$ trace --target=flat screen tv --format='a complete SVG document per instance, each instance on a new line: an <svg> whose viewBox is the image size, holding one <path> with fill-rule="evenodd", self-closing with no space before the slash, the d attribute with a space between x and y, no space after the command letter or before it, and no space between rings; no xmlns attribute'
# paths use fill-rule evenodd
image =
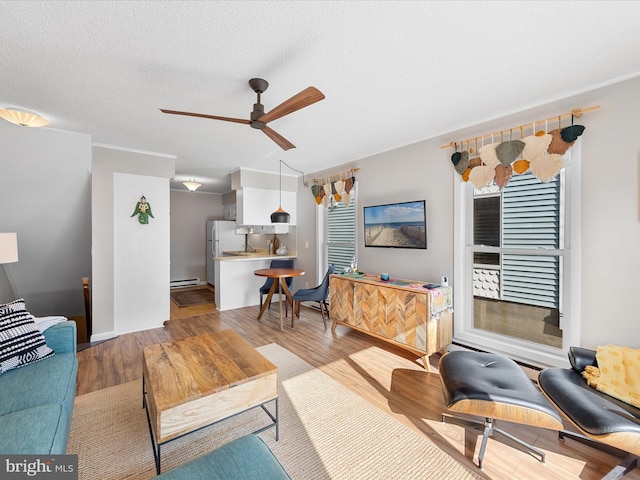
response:
<svg viewBox="0 0 640 480"><path fill-rule="evenodd" d="M364 206L364 239L365 247L375 247L421 249L427 249L426 215L425 200L370 206Z"/></svg>

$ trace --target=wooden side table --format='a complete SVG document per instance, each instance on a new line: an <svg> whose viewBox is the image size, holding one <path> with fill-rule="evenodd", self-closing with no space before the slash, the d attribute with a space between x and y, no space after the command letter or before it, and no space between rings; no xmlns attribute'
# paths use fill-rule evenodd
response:
<svg viewBox="0 0 640 480"><path fill-rule="evenodd" d="M253 273L258 276L268 277L273 279L273 282L266 299L258 315L257 319L260 320L270 302L275 291L279 288L280 296L279 300L280 314L280 329L283 330L282 293L284 293L287 301L292 304L291 293L287 287L286 278L301 276L305 274L304 270L289 268L270 268L266 269L257 270ZM292 327L293 325L293 318L292 320Z"/></svg>

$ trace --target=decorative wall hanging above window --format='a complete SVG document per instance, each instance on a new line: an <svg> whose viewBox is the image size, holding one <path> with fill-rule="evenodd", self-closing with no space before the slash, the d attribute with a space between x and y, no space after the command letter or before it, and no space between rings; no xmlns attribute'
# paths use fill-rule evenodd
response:
<svg viewBox="0 0 640 480"><path fill-rule="evenodd" d="M137 203L134 211L131 217L138 215L138 220L140 224L149 224L149 216L155 218L152 213L150 204L147 201L144 194Z"/></svg>
<svg viewBox="0 0 640 480"><path fill-rule="evenodd" d="M562 169L564 165L563 156L573 145L579 136L583 134L585 127L574 123L575 118L580 118L583 113L599 109L599 105L584 109L574 109L569 113L474 138L453 142L441 148L455 148L451 158L452 165L464 182L470 181L478 190L492 183L503 189L514 173L519 175L529 171L544 183L552 180ZM563 119L570 117L570 125L563 126ZM548 131L549 124L558 126L555 130ZM531 128L531 134L524 137L524 131ZM490 138L490 143L485 144L485 140ZM536 129L544 126L543 130Z"/></svg>
<svg viewBox="0 0 640 480"><path fill-rule="evenodd" d="M321 204L326 207L334 208L341 201L347 207L350 202L353 188L356 180L354 174L359 171L359 168L356 168L328 177L317 179L313 179L313 184L311 187L312 194L317 204Z"/></svg>

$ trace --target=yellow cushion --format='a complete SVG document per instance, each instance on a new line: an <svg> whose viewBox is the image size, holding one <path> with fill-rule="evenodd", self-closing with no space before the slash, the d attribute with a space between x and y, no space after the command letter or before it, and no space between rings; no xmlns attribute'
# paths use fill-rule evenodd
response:
<svg viewBox="0 0 640 480"><path fill-rule="evenodd" d="M583 374L589 385L606 394L640 408L640 349L635 349L613 345L597 346L596 357L598 364L597 368L592 366L586 367Z"/></svg>

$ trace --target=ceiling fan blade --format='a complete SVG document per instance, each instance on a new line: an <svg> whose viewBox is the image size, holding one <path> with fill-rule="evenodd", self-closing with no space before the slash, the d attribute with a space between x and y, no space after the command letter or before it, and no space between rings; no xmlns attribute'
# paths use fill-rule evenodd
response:
<svg viewBox="0 0 640 480"><path fill-rule="evenodd" d="M281 147L285 151L297 147L290 142L279 134L270 128L268 126L261 130L271 139Z"/></svg>
<svg viewBox="0 0 640 480"><path fill-rule="evenodd" d="M188 112L176 111L174 110L160 109L163 113L197 117L209 119L213 119L226 121L244 124L250 124L250 120L225 117L211 115Z"/></svg>
<svg viewBox="0 0 640 480"><path fill-rule="evenodd" d="M267 123L282 117L319 101L326 97L316 87L310 86L305 89L274 108L258 119L260 121Z"/></svg>

